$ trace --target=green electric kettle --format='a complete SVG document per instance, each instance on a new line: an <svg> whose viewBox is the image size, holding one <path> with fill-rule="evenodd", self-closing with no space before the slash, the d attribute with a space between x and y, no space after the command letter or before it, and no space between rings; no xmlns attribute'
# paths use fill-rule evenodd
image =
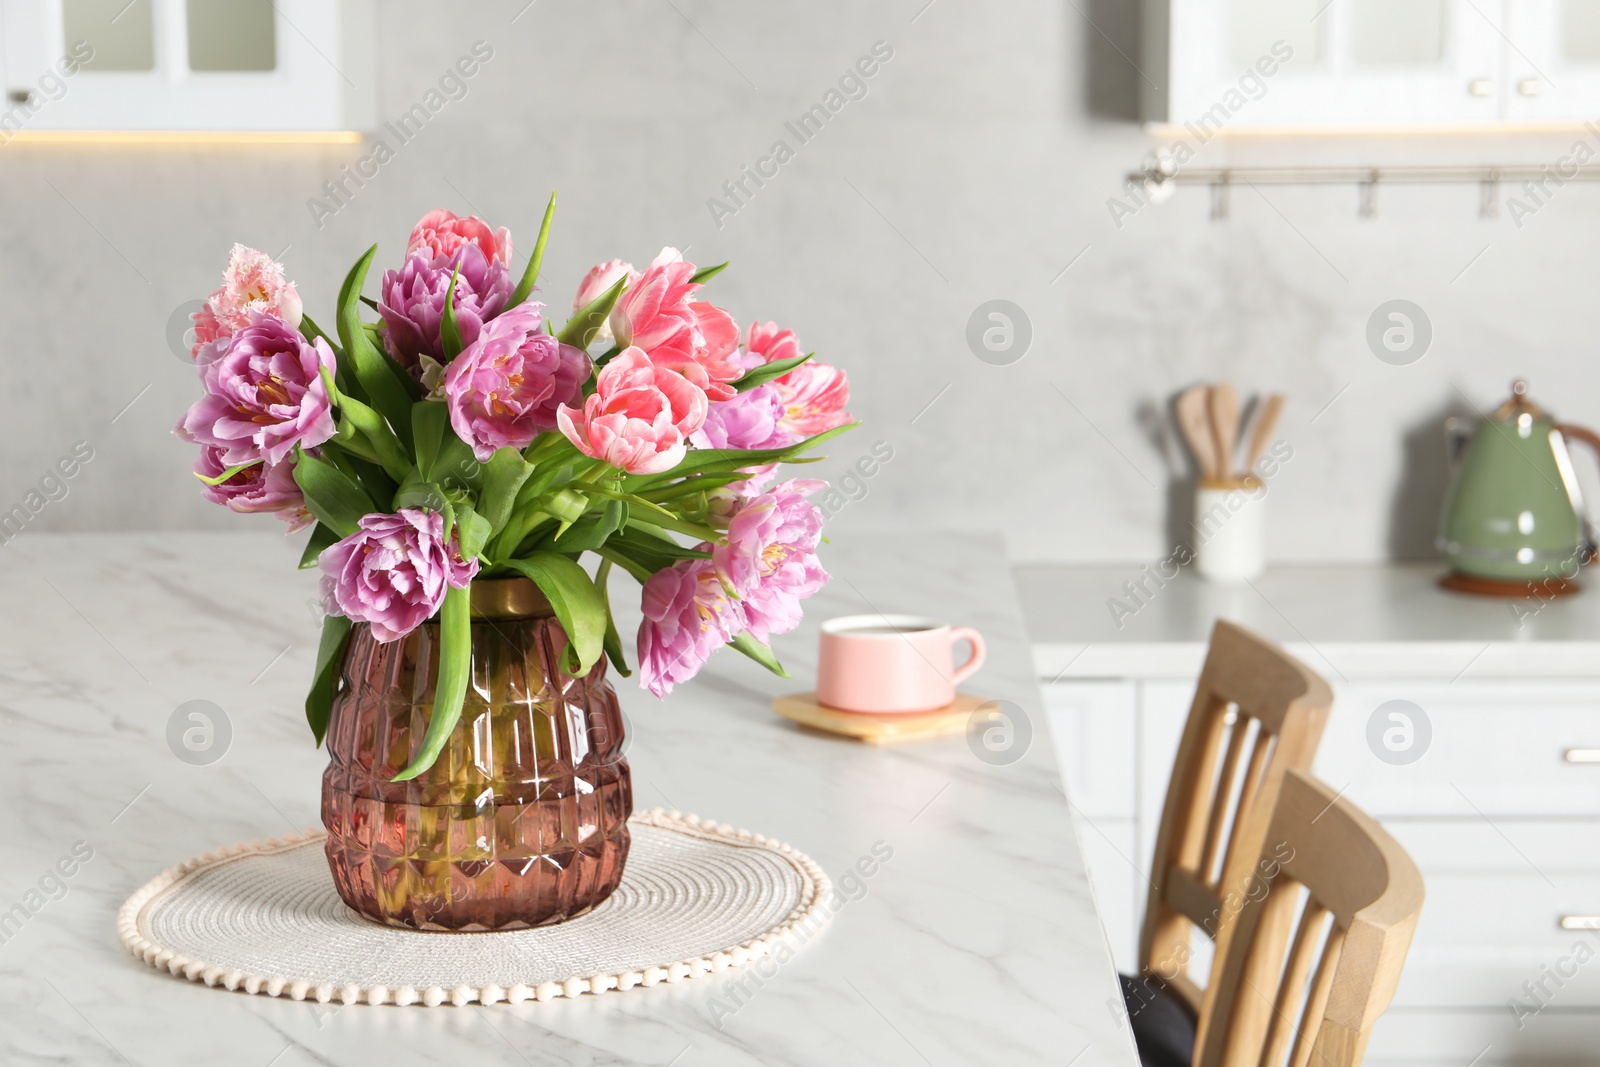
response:
<svg viewBox="0 0 1600 1067"><path fill-rule="evenodd" d="M1594 551L1566 441L1575 437L1600 453L1600 436L1580 427L1559 423L1527 399L1527 383L1519 379L1512 384L1512 396L1487 419L1470 426L1452 418L1445 427L1452 440L1453 477L1444 500L1437 546L1452 567L1442 584L1450 588L1489 595L1527 596L1533 582L1548 596L1577 590L1575 575Z"/></svg>

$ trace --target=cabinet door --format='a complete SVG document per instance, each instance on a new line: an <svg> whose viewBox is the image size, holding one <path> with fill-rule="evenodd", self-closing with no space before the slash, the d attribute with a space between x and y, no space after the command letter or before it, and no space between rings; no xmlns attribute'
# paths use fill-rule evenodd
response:
<svg viewBox="0 0 1600 1067"><path fill-rule="evenodd" d="M1509 118L1530 123L1590 121L1600 114L1600 5L1600 0L1512 0L1507 14L1508 66L1507 98Z"/></svg>
<svg viewBox="0 0 1600 1067"><path fill-rule="evenodd" d="M1083 816L1093 818L1133 819L1135 812L1136 683L1107 681L1068 681L1042 687L1055 754L1067 796Z"/></svg>
<svg viewBox="0 0 1600 1067"><path fill-rule="evenodd" d="M1201 141L1228 127L1306 126L1404 127L1422 125L1469 125L1500 120L1506 108L1504 0L1172 0L1167 15L1168 123L1185 124Z"/></svg>

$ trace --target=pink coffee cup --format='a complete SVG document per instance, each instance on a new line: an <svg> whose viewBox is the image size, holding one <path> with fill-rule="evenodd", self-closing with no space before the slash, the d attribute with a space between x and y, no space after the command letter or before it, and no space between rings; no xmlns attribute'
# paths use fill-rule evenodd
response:
<svg viewBox="0 0 1600 1067"><path fill-rule="evenodd" d="M929 711L950 705L955 699L957 685L977 671L984 663L986 651L983 636L969 627L953 627L929 618L907 615L873 615L837 617L821 625L817 691L819 704L853 712L898 713ZM967 641L972 651L964 664L955 668L953 650L957 641Z"/></svg>

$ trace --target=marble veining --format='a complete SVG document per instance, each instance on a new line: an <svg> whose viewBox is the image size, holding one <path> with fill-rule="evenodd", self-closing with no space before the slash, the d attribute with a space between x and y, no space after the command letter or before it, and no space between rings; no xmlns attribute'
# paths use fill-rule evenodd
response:
<svg viewBox="0 0 1600 1067"><path fill-rule="evenodd" d="M19 926L0 932L0 1062L306 1064L812 1064L1136 1064L1131 1042L1117 1016L1115 978L1053 758L1020 612L998 537L877 530L839 539L823 556L836 578L812 603L805 627L777 643L793 680L776 679L728 651L664 703L621 680L639 802L697 813L786 840L815 858L836 882L880 840L894 856L855 886L826 929L760 987L740 999L722 977L548 1004L422 1010L294 1003L208 989L155 972L120 949L112 923L119 902L161 869L202 850L315 825L323 754L311 747L300 709L315 650L314 575L293 570L299 547L272 534L29 535L0 552L0 725L4 730L6 820L0 826L0 914L18 902L41 903ZM933 614L980 628L990 640L990 660L971 685L1019 707L1034 735L1023 757L1005 766L980 760L962 736L884 750L803 731L768 711L771 696L810 684L819 620L873 609ZM227 754L209 766L184 763L167 746L167 721L181 702L212 700L233 727ZM81 840L94 856L58 883L49 872Z"/></svg>

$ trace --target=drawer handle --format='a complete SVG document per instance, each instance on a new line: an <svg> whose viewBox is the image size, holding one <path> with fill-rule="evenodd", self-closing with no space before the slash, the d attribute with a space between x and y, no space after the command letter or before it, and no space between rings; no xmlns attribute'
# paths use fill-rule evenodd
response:
<svg viewBox="0 0 1600 1067"><path fill-rule="evenodd" d="M1583 930L1587 931L1600 930L1600 915L1565 915L1560 918L1560 928L1566 930Z"/></svg>
<svg viewBox="0 0 1600 1067"><path fill-rule="evenodd" d="M1565 762L1577 764L1600 764L1600 748L1569 748L1564 751Z"/></svg>

